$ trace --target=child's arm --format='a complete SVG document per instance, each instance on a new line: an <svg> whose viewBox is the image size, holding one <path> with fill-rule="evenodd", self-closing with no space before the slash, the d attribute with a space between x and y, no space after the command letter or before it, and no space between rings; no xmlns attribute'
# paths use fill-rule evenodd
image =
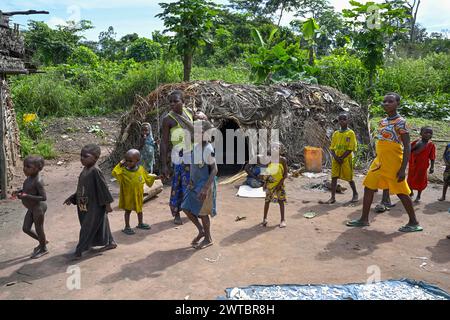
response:
<svg viewBox="0 0 450 320"><path fill-rule="evenodd" d="M26 199L36 201L46 201L47 199L45 190L43 184L42 180L38 179L35 182L35 186L37 191L37 195L32 195L22 192L17 195L19 199Z"/></svg>
<svg viewBox="0 0 450 320"><path fill-rule="evenodd" d="M434 173L434 168L436 156L436 147L431 141L430 163L430 168L429 173L432 174Z"/></svg>
<svg viewBox="0 0 450 320"><path fill-rule="evenodd" d="M66 205L76 204L76 193L73 194L65 200L63 204Z"/></svg>
<svg viewBox="0 0 450 320"><path fill-rule="evenodd" d="M353 151L351 150L346 150L342 156L339 158L342 160L349 156Z"/></svg>
<svg viewBox="0 0 450 320"><path fill-rule="evenodd" d="M283 184L288 175L288 171L287 162L286 158L282 157L280 157L280 163L282 164L283 168L283 176L278 183L274 189L275 190L277 190L282 187Z"/></svg>
<svg viewBox="0 0 450 320"><path fill-rule="evenodd" d="M143 173L144 179L144 180L147 186L150 187L153 185L155 181L158 177L157 175L148 173L144 168L144 175Z"/></svg>
<svg viewBox="0 0 450 320"><path fill-rule="evenodd" d="M335 160L337 162L340 164L342 163L342 161L341 157L338 157L335 152L334 150L330 150L332 156Z"/></svg>
<svg viewBox="0 0 450 320"><path fill-rule="evenodd" d="M347 148L349 148L338 158L340 158L340 162L342 165L342 161L355 151L356 151L357 145L357 141L354 132L351 132L351 134L349 138L350 140Z"/></svg>
<svg viewBox="0 0 450 320"><path fill-rule="evenodd" d="M113 177L117 179L119 181L121 180L123 172L123 167L125 163L125 160L121 160L114 168L111 173Z"/></svg>
<svg viewBox="0 0 450 320"><path fill-rule="evenodd" d="M213 163L209 165L210 173L210 174L206 183L200 192L198 196L198 198L202 201L204 201L205 200L210 187L211 187L212 184L216 175L217 175L218 171L217 162L216 164L215 159Z"/></svg>
<svg viewBox="0 0 450 320"><path fill-rule="evenodd" d="M94 174L95 184L95 190L97 198L98 204L101 206L105 206L106 212L112 212L111 203L114 201L112 196L110 192L105 178L103 174L99 168L98 170L96 170Z"/></svg>

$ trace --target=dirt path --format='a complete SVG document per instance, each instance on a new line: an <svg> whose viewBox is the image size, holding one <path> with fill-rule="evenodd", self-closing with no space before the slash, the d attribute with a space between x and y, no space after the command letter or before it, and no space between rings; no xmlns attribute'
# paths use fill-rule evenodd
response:
<svg viewBox="0 0 450 320"><path fill-rule="evenodd" d="M362 205L354 207L341 207L350 194L338 196L339 205L319 206L316 200L328 198L325 192L304 189L304 185L314 181L306 178L291 179L288 183L287 229L278 229L279 216L277 208L272 206L269 217L269 228L259 227L262 216L263 200L236 198L234 185L220 186L218 204L219 215L213 221L212 228L215 245L199 252L188 246L195 233L194 227L184 219L185 224L177 229L173 224L167 206L169 190L165 189L161 195L144 206L145 220L153 225L150 231L138 230L135 236L127 236L120 231L123 226L123 213L116 209L110 216L111 227L119 245L117 249L99 255L89 254L87 258L77 263L81 272L81 290L67 290L66 282L70 274L66 273L68 267L74 265L65 255L73 251L77 241L79 226L75 208L61 206L63 200L74 191L81 166L76 160L59 165L46 166L43 173L49 198L46 225L50 254L38 260L29 260L28 256L35 245L34 241L21 232L21 224L25 212L19 201L6 200L0 203L0 299L184 299L187 295L191 299L213 299L224 294L224 288L257 284L288 284L365 282L370 275L366 272L370 265L380 266L381 279L408 278L430 282L450 292L450 241L444 238L450 231L449 202L437 203L442 186L432 185L423 194L423 203L417 207L419 219L425 229L423 233L403 234L396 230L408 220L399 205L388 213L372 216L372 225L365 229L350 229L343 224L346 219L358 217ZM302 214L311 210L318 212L318 216L310 220L304 218ZM116 200L118 190L116 185L112 183L111 188ZM234 222L237 215L246 216L245 220ZM357 185L361 190L361 178L357 178ZM426 256L428 260L412 259ZM428 263L424 268L419 267L424 262ZM133 215L133 225L137 221Z"/></svg>

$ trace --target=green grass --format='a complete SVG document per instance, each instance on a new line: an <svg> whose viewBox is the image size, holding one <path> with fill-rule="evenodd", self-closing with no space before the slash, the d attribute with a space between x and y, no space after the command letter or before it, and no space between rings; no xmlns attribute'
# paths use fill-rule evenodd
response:
<svg viewBox="0 0 450 320"><path fill-rule="evenodd" d="M54 148L53 143L49 140L44 139L44 140L37 141L32 139L23 132L20 132L21 153L21 157L23 158L29 155L39 155L46 159L52 159L56 158L58 154Z"/></svg>

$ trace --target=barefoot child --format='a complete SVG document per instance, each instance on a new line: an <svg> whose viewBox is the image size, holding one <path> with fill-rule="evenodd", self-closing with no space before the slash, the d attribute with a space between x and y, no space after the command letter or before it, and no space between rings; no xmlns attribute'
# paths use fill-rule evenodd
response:
<svg viewBox="0 0 450 320"><path fill-rule="evenodd" d="M35 239L39 241L39 245L34 249L31 258L36 259L48 253L46 245L48 243L44 231L44 219L47 208L46 202L46 194L43 182L39 174L39 172L44 168L44 158L37 156L29 156L24 159L23 171L26 177L22 189L13 193L13 196L17 196L28 210L25 216L23 226L23 232ZM31 230L33 222L35 226L35 232Z"/></svg>
<svg viewBox="0 0 450 320"><path fill-rule="evenodd" d="M279 227L282 228L286 227L285 214L285 202L287 201L285 189L284 182L287 177L288 171L286 158L281 155L284 155L284 147L280 144L275 145L272 150L275 151L279 154L279 160L276 162L271 161L268 166L263 173L266 181L264 187L266 194L263 219L262 226L267 226L268 222L267 218L268 214L269 207L271 202L278 203L280 208L280 213L281 217Z"/></svg>
<svg viewBox="0 0 450 320"><path fill-rule="evenodd" d="M364 191L363 210L360 219L348 221L346 224L350 227L363 227L369 225L369 215L370 207L373 201L374 194L377 189L389 189L390 193L397 194L409 216L409 222L398 230L402 232L414 232L424 230L417 221L411 199L409 195L411 191L405 179L405 173L410 154L410 139L405 119L400 116L397 112L400 102L400 96L395 93L389 93L384 98L383 106L388 116L380 121L378 127L378 140L376 144L376 157L370 166L369 171L363 183L365 187Z"/></svg>
<svg viewBox="0 0 450 320"><path fill-rule="evenodd" d="M131 211L136 211L138 218L138 223L137 228L147 230L151 228L150 225L143 222L143 211L144 187L144 183L151 187L156 179L156 175L150 174L146 171L142 165L139 165L140 157L140 152L135 149L129 149L125 155L125 159L115 166L112 172L112 174L117 180L120 186L119 203L119 208L126 210L124 215L125 223L125 227L122 231L128 235L132 235L136 233L130 226L130 217Z"/></svg>
<svg viewBox="0 0 450 320"><path fill-rule="evenodd" d="M446 197L447 190L450 183L450 143L449 143L446 148L443 156L446 166L443 177L444 183L442 197L437 200L441 201L445 201ZM450 235L449 238L450 240Z"/></svg>
<svg viewBox="0 0 450 320"><path fill-rule="evenodd" d="M411 156L409 160L408 177L407 181L411 190L417 190L418 191L416 199L413 201L416 203L420 202L422 191L426 188L428 180L427 171L430 166L429 172L431 175L434 171L434 165L436 157L436 148L431 140L433 133L432 127L426 127L422 127L420 132L421 138L411 143ZM414 192L412 191L410 195L412 197Z"/></svg>
<svg viewBox="0 0 450 320"><path fill-rule="evenodd" d="M218 170L214 154L213 146L209 142L204 140L204 133L213 128L212 124L205 120L198 120L193 124L202 128L195 133L194 141L195 141L190 168L190 180L187 193L181 205L181 208L198 229L198 235L192 240L191 245L197 249L203 249L213 244L210 228L210 220L209 216L214 217L216 214L216 183L215 178L217 174ZM202 242L199 241L204 238Z"/></svg>
<svg viewBox="0 0 450 320"><path fill-rule="evenodd" d="M353 180L353 152L356 151L357 145L356 137L354 131L348 128L349 116L347 113L341 113L338 118L340 126L340 130L334 132L332 138L331 146L330 148L333 159L332 160L332 173L331 198L327 202L318 201L323 204L332 204L336 202L335 197L337 184L337 180L340 179L348 181L353 192L353 196L350 202L354 203L358 201L358 195L355 183Z"/></svg>
<svg viewBox="0 0 450 320"><path fill-rule="evenodd" d="M77 245L74 258L79 259L82 257L82 253L95 246L103 246L102 250L108 250L116 248L117 246L111 233L108 217L108 213L112 212L111 204L113 200L102 172L96 165L101 153L100 147L94 144L88 144L81 149L81 162L84 167L79 177L76 193L65 200L64 204L67 205L73 204L77 205L78 215L81 227L79 237L79 241Z"/></svg>
<svg viewBox="0 0 450 320"><path fill-rule="evenodd" d="M141 163L146 171L149 173L153 173L154 161L154 155L156 147L156 144L153 138L153 136L150 123L142 123L141 130L141 141L140 145L141 159Z"/></svg>

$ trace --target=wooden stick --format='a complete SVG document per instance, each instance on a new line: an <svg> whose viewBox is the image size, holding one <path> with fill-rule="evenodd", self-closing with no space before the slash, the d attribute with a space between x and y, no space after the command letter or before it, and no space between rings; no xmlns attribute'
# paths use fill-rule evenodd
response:
<svg viewBox="0 0 450 320"><path fill-rule="evenodd" d="M5 134L5 112L6 105L3 104L3 83L4 79L0 73L0 189L1 187L0 199L5 199L7 196L7 161L5 151L5 140L4 142Z"/></svg>

